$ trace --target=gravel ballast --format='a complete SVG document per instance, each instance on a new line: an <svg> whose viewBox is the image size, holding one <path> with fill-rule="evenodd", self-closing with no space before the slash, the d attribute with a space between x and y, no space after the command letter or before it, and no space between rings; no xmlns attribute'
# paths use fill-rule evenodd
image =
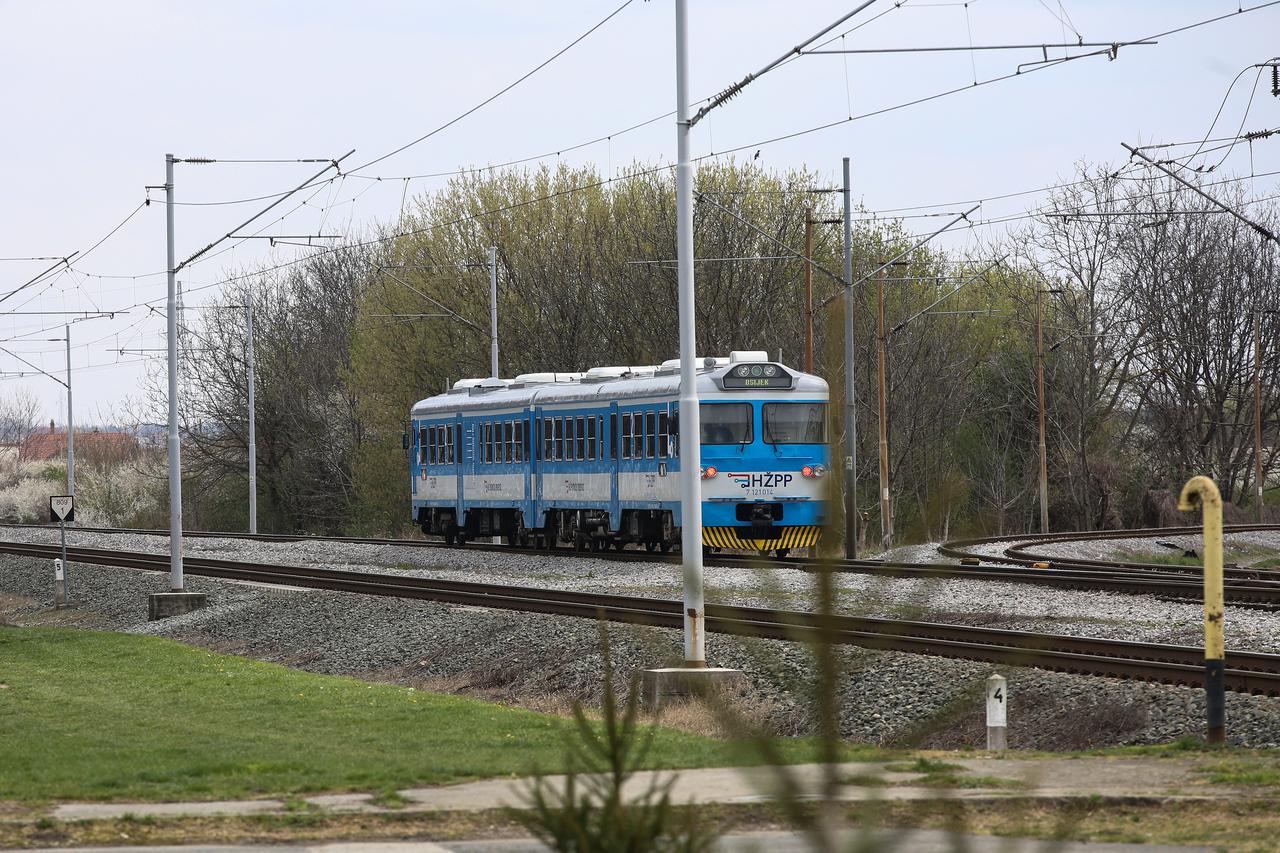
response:
<svg viewBox="0 0 1280 853"><path fill-rule="evenodd" d="M101 627L156 635L324 673L352 675L473 692L537 706L598 698L603 677L598 626L588 620L320 591L271 588L190 576L188 590L209 593L209 608L152 624L146 621L146 594L165 588L159 573L72 564L69 577L82 617ZM848 612L1118 638L1195 644L1201 629L1200 606L1134 596L971 581L926 582L844 574L840 580L843 606ZM231 539L187 538L187 552L192 555L581 590L678 597L679 566L661 563L621 563L598 559L326 542L268 543ZM1017 747L1066 748L1163 741L1203 731L1203 691L1023 669L1003 671L1010 684L1010 744ZM843 647L840 651L847 682L841 707L844 733L861 741L952 747L983 745L982 688L991 664ZM742 669L751 685L743 701L781 733L809 732L804 683L811 673L808 650L799 644L711 635L707 647L714 664ZM805 609L812 578L803 572L707 568L708 600ZM20 601L1 615L18 624L47 620L52 590L50 561L0 555L0 592ZM611 625L611 649L620 675L678 659L681 643L678 631ZM1228 739L1249 746L1280 746L1280 700L1228 694ZM1228 611L1228 646L1278 652L1275 614L1258 611ZM73 532L73 545L168 553L164 536ZM56 530L7 529L10 539L54 541Z"/></svg>

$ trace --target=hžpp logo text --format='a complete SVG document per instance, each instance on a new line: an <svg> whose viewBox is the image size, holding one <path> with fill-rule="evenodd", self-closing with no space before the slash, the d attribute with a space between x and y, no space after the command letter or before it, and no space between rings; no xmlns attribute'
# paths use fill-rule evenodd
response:
<svg viewBox="0 0 1280 853"><path fill-rule="evenodd" d="M792 482L795 475L791 473L782 473L764 472L762 473L728 473L727 476L740 486L743 490L770 489L784 488Z"/></svg>

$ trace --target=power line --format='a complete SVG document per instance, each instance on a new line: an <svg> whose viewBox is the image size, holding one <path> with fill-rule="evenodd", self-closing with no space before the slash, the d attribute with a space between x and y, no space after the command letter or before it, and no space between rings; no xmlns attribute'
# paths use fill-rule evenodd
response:
<svg viewBox="0 0 1280 853"><path fill-rule="evenodd" d="M650 168L573 187L543 196L454 219L444 223L433 224L421 229L413 229L328 249L240 276L234 276L204 285L188 292L194 292L238 280L253 275L263 274L297 264L307 259L348 248L357 248L420 233L439 227L444 227L506 212L517 208L606 185L625 178L643 176L668 167ZM1099 55L1099 51L1064 57L1032 68L1028 71L1017 71L969 85L958 87L869 112L764 140L694 158L698 163L707 159L796 138L840 125L902 109L972 89L981 85L988 85L1077 59ZM1250 7L1240 7L1236 11L1205 19L1137 40L1141 41L1152 40L1208 25L1231 17L1256 11L1280 4L1280 0L1270 0ZM616 14L628 4L624 4L611 14ZM381 161L391 154L370 163Z"/></svg>
<svg viewBox="0 0 1280 853"><path fill-rule="evenodd" d="M494 94L460 114L418 138L351 170L357 172L390 158L430 138L474 113L513 89L553 62L596 31L629 6L635 0L625 0L616 9L548 58Z"/></svg>

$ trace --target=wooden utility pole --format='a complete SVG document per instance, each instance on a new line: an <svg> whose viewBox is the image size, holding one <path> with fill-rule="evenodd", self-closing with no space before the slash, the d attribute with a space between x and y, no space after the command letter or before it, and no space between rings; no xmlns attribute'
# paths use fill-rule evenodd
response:
<svg viewBox="0 0 1280 853"><path fill-rule="evenodd" d="M887 409L887 382L886 378L887 364L887 344L885 315L884 268L877 274L878 298L878 398L880 485L880 499L882 546L885 550L891 547L893 535L892 512L890 499Z"/></svg>
<svg viewBox="0 0 1280 853"><path fill-rule="evenodd" d="M1255 445L1254 449L1255 465L1255 515L1257 523L1262 523L1264 508L1263 500L1264 482L1262 451L1261 380L1261 311L1254 311L1254 373Z"/></svg>
<svg viewBox="0 0 1280 853"><path fill-rule="evenodd" d="M813 227L815 223L813 217L812 208L807 207L805 211L805 254L804 271L805 293L805 372L812 374L814 370L814 316L813 293L813 267L812 263L813 249Z"/></svg>
<svg viewBox="0 0 1280 853"><path fill-rule="evenodd" d="M1036 304L1036 334L1037 338L1036 349L1038 396L1039 456L1039 492L1041 533L1049 533L1047 465L1046 418L1044 375L1043 303L1044 289L1037 287Z"/></svg>

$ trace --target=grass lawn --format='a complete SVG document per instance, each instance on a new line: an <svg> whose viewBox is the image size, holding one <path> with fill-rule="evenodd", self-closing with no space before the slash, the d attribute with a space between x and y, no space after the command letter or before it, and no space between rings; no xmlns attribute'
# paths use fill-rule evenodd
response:
<svg viewBox="0 0 1280 853"><path fill-rule="evenodd" d="M212 653L160 638L63 629L0 627L0 801L217 799L338 790L374 791L562 768L568 720L459 697L302 672L267 663ZM665 728L658 733L648 765L671 768L751 763L750 751L744 746ZM787 743L787 754L798 761L813 756L808 743Z"/></svg>

